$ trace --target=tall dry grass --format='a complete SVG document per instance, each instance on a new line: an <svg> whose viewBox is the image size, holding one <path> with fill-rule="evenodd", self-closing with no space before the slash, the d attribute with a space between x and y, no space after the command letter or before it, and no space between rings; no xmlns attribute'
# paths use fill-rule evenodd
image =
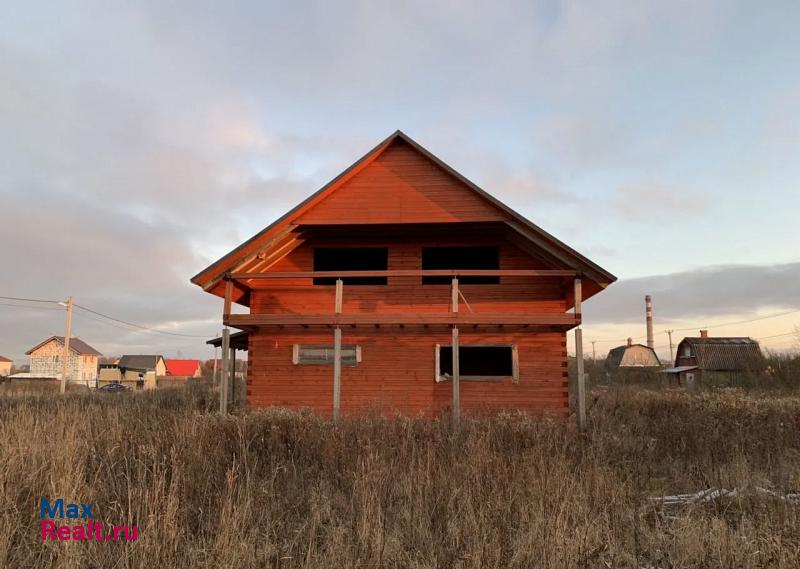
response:
<svg viewBox="0 0 800 569"><path fill-rule="evenodd" d="M695 394L614 389L594 393L590 432L581 436L569 422L511 416L465 421L457 429L445 419L438 421L369 417L333 423L313 415L276 410L224 418L209 412L216 406L210 394L197 390L105 396L90 394L0 396L0 567L638 567L800 567L800 506L750 490L762 485L782 492L800 489L800 396L763 397L734 392ZM139 525L140 541L127 543L58 543L40 541L38 501L42 497L94 502L96 515L109 523ZM667 509L648 499L652 496L694 491L711 487L741 490L735 498Z"/></svg>

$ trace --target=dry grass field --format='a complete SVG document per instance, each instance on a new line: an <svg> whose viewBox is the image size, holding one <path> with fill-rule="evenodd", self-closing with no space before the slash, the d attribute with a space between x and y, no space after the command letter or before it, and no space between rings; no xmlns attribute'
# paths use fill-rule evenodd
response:
<svg viewBox="0 0 800 569"><path fill-rule="evenodd" d="M116 395L84 394L0 395L0 567L403 567L559 567L702 568L800 567L800 504L784 494L800 491L800 396L789 394L758 394L735 391L688 393L621 388L593 391L590 432L580 436L571 422L509 416L463 421L458 429L448 422L370 417L333 423L309 414L269 411L224 418L209 412L216 406L212 393L196 390ZM94 503L95 517L108 523L137 525L140 539L134 542L43 542L40 538L40 498ZM664 505L651 497L691 493L710 488L736 490L736 494L680 505Z"/></svg>

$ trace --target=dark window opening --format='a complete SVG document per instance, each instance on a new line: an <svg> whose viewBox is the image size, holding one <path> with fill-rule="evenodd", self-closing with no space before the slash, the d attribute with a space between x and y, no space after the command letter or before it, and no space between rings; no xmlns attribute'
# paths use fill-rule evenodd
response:
<svg viewBox="0 0 800 569"><path fill-rule="evenodd" d="M388 248L320 248L314 250L313 271L384 271L388 269ZM387 277L343 277L343 284L350 285L387 285ZM335 285L336 276L329 277L316 277L312 280L314 285Z"/></svg>
<svg viewBox="0 0 800 569"><path fill-rule="evenodd" d="M493 246L477 246L475 247L431 247L422 249L422 270L499 270L500 266L498 248ZM459 278L459 284L500 284L500 276L465 276ZM421 284L448 284L452 281L452 277L444 276L424 276Z"/></svg>
<svg viewBox="0 0 800 569"><path fill-rule="evenodd" d="M513 346L460 346L459 351L459 377L510 377L514 375L513 354ZM452 377L452 346L440 346L439 376Z"/></svg>

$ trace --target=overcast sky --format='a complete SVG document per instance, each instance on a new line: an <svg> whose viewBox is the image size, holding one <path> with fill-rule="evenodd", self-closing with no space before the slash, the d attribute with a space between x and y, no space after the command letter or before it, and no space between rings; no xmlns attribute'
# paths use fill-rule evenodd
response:
<svg viewBox="0 0 800 569"><path fill-rule="evenodd" d="M800 5L796 2L669 1L513 2L458 1L360 2L108 2L0 2L0 296L61 300L72 294L81 306L180 336L130 330L78 309L73 331L105 354L140 353L193 356L211 355L198 337L217 333L222 300L203 293L187 279L328 181L390 132L402 129L475 182L620 277L620 281L586 304L586 340L596 339L599 353L614 346L619 338L643 336L643 295L654 294L658 351L666 353L664 328L693 329L800 309ZM24 363L24 351L51 334L63 334L63 308L0 300L0 353ZM765 337L791 332L800 322L800 311L780 317L712 328L712 334ZM795 338L785 335L763 340L767 347L790 347Z"/></svg>

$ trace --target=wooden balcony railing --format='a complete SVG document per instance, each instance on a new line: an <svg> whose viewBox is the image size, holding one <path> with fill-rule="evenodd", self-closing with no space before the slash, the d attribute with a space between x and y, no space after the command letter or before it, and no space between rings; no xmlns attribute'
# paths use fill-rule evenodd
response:
<svg viewBox="0 0 800 569"><path fill-rule="evenodd" d="M564 270L391 270L381 271L369 270L365 271L311 271L248 273L233 273L227 276L223 323L242 329L254 328L260 326L325 326L329 327L370 325L375 326L436 325L453 326L510 325L552 330L567 330L579 325L581 321L580 309L570 313L494 312L460 312L459 277L553 277L578 280L576 271ZM343 313L344 277L451 277L451 291L449 303L443 304L443 313L417 312L395 313ZM269 279L316 278L320 277L335 278L336 288L334 304L331 313L231 314L231 299L234 282Z"/></svg>

